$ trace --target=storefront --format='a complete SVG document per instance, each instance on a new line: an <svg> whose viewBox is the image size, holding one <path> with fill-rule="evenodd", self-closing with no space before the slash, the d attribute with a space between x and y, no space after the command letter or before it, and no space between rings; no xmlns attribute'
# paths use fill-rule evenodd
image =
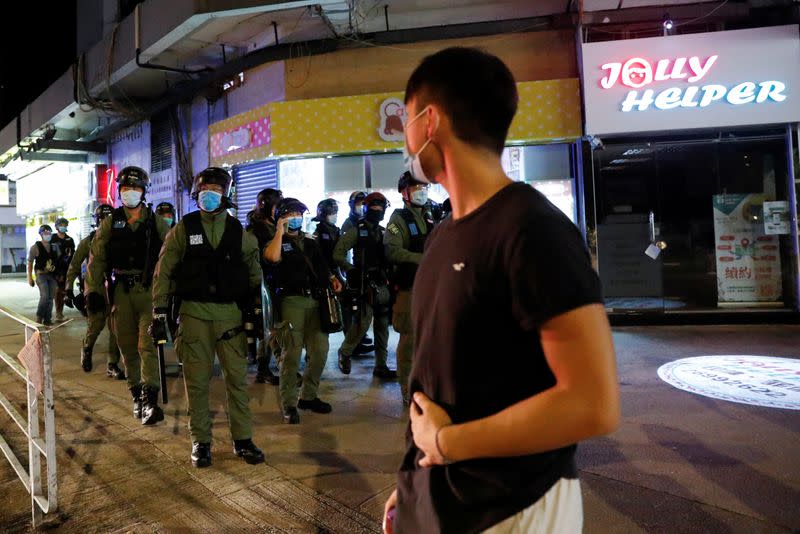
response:
<svg viewBox="0 0 800 534"><path fill-rule="evenodd" d="M378 191L386 195L393 207L402 207L402 199L396 188L397 180L404 170L402 156L404 107L401 93L376 94L277 102L213 125L209 129L211 164L233 166L241 217L252 208L258 190L278 184L285 196L299 197L313 211L319 201L325 198L335 198L340 204L339 223L343 223L348 213L347 199L354 190ZM577 178L575 159L575 142L580 136L580 101L578 80L573 78L519 83L520 101L519 112L511 128L508 147L502 158L508 175L539 188L576 223L583 219L576 202ZM433 186L430 195L433 201L442 202L448 196L440 186ZM268 174L270 162L277 166L276 173Z"/></svg>
<svg viewBox="0 0 800 534"><path fill-rule="evenodd" d="M590 191L589 236L604 289L606 305L611 312L651 312L664 313L783 310L798 310L798 246L795 184L796 124L800 119L800 39L797 26L778 27L583 44L582 51L585 130L592 140L592 176L586 179Z"/></svg>

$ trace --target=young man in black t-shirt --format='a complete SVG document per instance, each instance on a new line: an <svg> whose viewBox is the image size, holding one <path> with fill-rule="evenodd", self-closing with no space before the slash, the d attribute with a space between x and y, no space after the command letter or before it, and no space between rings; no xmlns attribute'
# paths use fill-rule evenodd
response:
<svg viewBox="0 0 800 534"><path fill-rule="evenodd" d="M550 532L573 532L582 529L582 506L574 455L577 441L612 432L619 423L619 397L611 333L602 303L600 285L579 230L554 206L530 186L509 180L499 162L518 99L512 74L498 58L474 49L450 48L426 58L410 77L405 94L408 120L405 125L407 165L417 181L441 183L450 195L453 215L438 226L428 240L415 281L412 316L416 339L410 388L413 398L406 453L398 475L398 487L386 504L385 531L408 533L530 532L534 527Z"/></svg>

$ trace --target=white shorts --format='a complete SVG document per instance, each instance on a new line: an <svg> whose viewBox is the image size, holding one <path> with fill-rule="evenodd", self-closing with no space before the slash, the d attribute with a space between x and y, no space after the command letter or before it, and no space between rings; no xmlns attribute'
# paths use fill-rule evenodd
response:
<svg viewBox="0 0 800 534"><path fill-rule="evenodd" d="M515 534L519 533L532 534L549 534L554 533L563 534L582 533L583 519L582 497L579 479L567 479L561 478L550 490L531 506L484 531L484 534Z"/></svg>

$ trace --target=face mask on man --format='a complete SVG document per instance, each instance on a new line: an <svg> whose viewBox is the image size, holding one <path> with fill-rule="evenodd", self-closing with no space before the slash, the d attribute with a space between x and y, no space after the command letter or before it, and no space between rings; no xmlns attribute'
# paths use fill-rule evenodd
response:
<svg viewBox="0 0 800 534"><path fill-rule="evenodd" d="M57 228L60 233L66 233L68 229L68 227L66 226L60 226Z"/></svg>
<svg viewBox="0 0 800 534"><path fill-rule="evenodd" d="M377 210L369 209L365 216L368 221L374 224L376 224L382 221L384 217L385 211L383 210Z"/></svg>
<svg viewBox="0 0 800 534"><path fill-rule="evenodd" d="M410 194L410 199L411 203L417 206L422 207L427 203L428 199L428 191L425 189L420 189L422 190L415 191Z"/></svg>
<svg viewBox="0 0 800 534"><path fill-rule="evenodd" d="M198 204L201 210L208 212L215 212L221 205L222 194L218 192L210 190L204 190L199 192L198 197Z"/></svg>
<svg viewBox="0 0 800 534"><path fill-rule="evenodd" d="M42 234L42 238L43 242L50 242L52 238L52 235L48 233L49 234Z"/></svg>
<svg viewBox="0 0 800 534"><path fill-rule="evenodd" d="M171 217L163 217L163 219L167 225L171 227L174 221L175 220Z"/></svg>
<svg viewBox="0 0 800 534"><path fill-rule="evenodd" d="M288 223L287 226L290 231L299 231L302 227L303 221L303 217L293 217L288 219Z"/></svg>
<svg viewBox="0 0 800 534"><path fill-rule="evenodd" d="M406 134L404 133L404 141L403 154L405 167L411 174L414 179L420 182L427 183L435 183L435 181L426 176L422 167L419 157L424 150L431 142L431 138L427 138L417 153L412 155L408 148L408 143ZM407 132L409 126L426 112L427 106L405 124L404 131Z"/></svg>
<svg viewBox="0 0 800 534"><path fill-rule="evenodd" d="M126 190L121 193L122 202L125 207L131 208L135 208L140 204L142 196L142 192L135 190Z"/></svg>
<svg viewBox="0 0 800 534"><path fill-rule="evenodd" d="M337 222L338 218L338 214L333 214L326 216L326 221L330 224L335 225Z"/></svg>

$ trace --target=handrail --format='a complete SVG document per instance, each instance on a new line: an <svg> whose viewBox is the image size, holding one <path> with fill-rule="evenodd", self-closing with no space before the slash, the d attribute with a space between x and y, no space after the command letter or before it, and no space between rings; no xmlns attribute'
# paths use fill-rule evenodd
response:
<svg viewBox="0 0 800 534"><path fill-rule="evenodd" d="M27 421L15 408L5 395L0 392L0 406L20 428L27 438L28 446L28 466L27 470L11 448L5 438L0 434L0 450L9 462L31 497L32 521L34 528L40 526L44 515L58 510L58 501L54 398L53 400L52 362L50 331L44 326L0 305L0 313L24 326L25 342L29 342L29 334L31 330L39 334L41 341L41 363L43 371L42 395L44 402L44 440L41 435L39 411L40 403L40 395L33 383L27 369L5 351L0 350L0 362L5 363L25 382L27 393ZM43 494L41 455L45 460L47 493Z"/></svg>

